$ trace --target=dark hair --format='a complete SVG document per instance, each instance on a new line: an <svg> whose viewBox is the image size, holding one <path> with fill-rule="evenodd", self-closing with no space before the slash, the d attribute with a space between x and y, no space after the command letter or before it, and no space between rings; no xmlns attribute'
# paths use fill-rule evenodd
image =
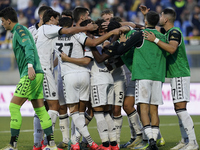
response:
<svg viewBox="0 0 200 150"><path fill-rule="evenodd" d="M17 14L15 10L11 7L8 7L4 8L4 9L0 11L0 17L2 17L6 20L10 19L12 22L17 23L18 21Z"/></svg>
<svg viewBox="0 0 200 150"><path fill-rule="evenodd" d="M107 22L103 19L100 18L96 20L95 23L96 24L98 25L98 28L103 28L102 25L103 22Z"/></svg>
<svg viewBox="0 0 200 150"><path fill-rule="evenodd" d="M73 16L72 11L68 10L64 10L61 14L62 15L68 16L72 18L73 20Z"/></svg>
<svg viewBox="0 0 200 150"><path fill-rule="evenodd" d="M121 24L119 22L115 21L110 21L110 23L108 25L107 32L108 32L117 28L120 28L121 26Z"/></svg>
<svg viewBox="0 0 200 150"><path fill-rule="evenodd" d="M44 13L43 18L43 24L44 24L49 21L51 20L49 19L53 16L55 18L58 16L60 16L60 14L52 9L48 10L47 9Z"/></svg>
<svg viewBox="0 0 200 150"><path fill-rule="evenodd" d="M101 16L101 17L106 14L114 14L114 12L110 9L106 9L102 11Z"/></svg>
<svg viewBox="0 0 200 150"><path fill-rule="evenodd" d="M80 23L81 28L82 27L86 26L91 23L95 23L93 20L89 19L85 20ZM87 33L89 33L93 35L97 35L98 31L98 28L97 30L91 31L87 31Z"/></svg>
<svg viewBox="0 0 200 150"><path fill-rule="evenodd" d="M52 9L51 7L47 6L41 6L38 11L38 13L39 15L47 10Z"/></svg>
<svg viewBox="0 0 200 150"><path fill-rule="evenodd" d="M62 27L71 27L73 23L73 19L68 17L63 17L59 19L59 25Z"/></svg>
<svg viewBox="0 0 200 150"><path fill-rule="evenodd" d="M112 21L122 22L122 19L118 16L114 16L116 17L113 17L109 20Z"/></svg>
<svg viewBox="0 0 200 150"><path fill-rule="evenodd" d="M88 19L83 21L80 23L81 28L82 27L86 26L90 23L94 23L94 21L90 19Z"/></svg>
<svg viewBox="0 0 200 150"><path fill-rule="evenodd" d="M146 16L146 19L150 25L155 26L158 24L159 20L159 14L157 12L153 11L149 11Z"/></svg>
<svg viewBox="0 0 200 150"><path fill-rule="evenodd" d="M169 20L171 20L172 24L176 19L176 13L174 9L170 8L166 8L163 10L163 14L168 15L170 16Z"/></svg>
<svg viewBox="0 0 200 150"><path fill-rule="evenodd" d="M90 10L84 7L79 6L77 7L73 10L73 17L75 22L78 22L80 19L81 15L85 15L87 12L88 11Z"/></svg>

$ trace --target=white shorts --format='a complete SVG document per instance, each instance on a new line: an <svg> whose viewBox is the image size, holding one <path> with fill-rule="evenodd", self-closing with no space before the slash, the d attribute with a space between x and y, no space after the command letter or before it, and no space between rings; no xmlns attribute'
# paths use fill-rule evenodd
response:
<svg viewBox="0 0 200 150"><path fill-rule="evenodd" d="M84 101L89 101L90 87L90 77L89 72L78 72L76 73L71 73L64 75L63 79L63 90L65 91L64 94L66 100L66 104L70 104L79 103L79 100Z"/></svg>
<svg viewBox="0 0 200 150"><path fill-rule="evenodd" d="M58 100L58 93L55 79L53 74L51 70L46 68L43 68L44 74L43 86L44 98L47 100Z"/></svg>
<svg viewBox="0 0 200 150"><path fill-rule="evenodd" d="M114 86L111 84L104 84L100 85L91 85L91 101L92 107L96 107L106 105L113 105L114 101Z"/></svg>
<svg viewBox="0 0 200 150"><path fill-rule="evenodd" d="M162 93L162 82L160 81L144 80L136 80L135 89L135 104L143 103L157 105L161 105L163 104Z"/></svg>
<svg viewBox="0 0 200 150"><path fill-rule="evenodd" d="M171 81L171 93L173 101L173 103L176 103L185 101L189 102L190 100L190 77L178 77L174 78L171 78L170 83Z"/></svg>
<svg viewBox="0 0 200 150"><path fill-rule="evenodd" d="M114 105L121 106L123 105L125 93L125 89L126 85L125 84L125 80L117 80L119 81L115 81L114 84Z"/></svg>
<svg viewBox="0 0 200 150"><path fill-rule="evenodd" d="M135 94L135 81L131 80L128 85L127 87L125 96L133 96L134 98Z"/></svg>
<svg viewBox="0 0 200 150"><path fill-rule="evenodd" d="M63 81L61 77L58 77L57 83L58 89L58 94L59 100L58 98L59 102L59 103L61 106L66 104L66 101L64 96L64 92L65 92L63 88Z"/></svg>

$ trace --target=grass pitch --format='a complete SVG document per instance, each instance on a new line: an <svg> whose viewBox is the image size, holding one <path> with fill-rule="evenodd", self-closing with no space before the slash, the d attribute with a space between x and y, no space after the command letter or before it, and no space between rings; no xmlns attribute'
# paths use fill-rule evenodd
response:
<svg viewBox="0 0 200 150"><path fill-rule="evenodd" d="M180 141L181 137L181 136L178 124L178 120L176 116L160 116L160 127L161 133L164 138L166 142L166 144L164 147L160 147L159 150L168 150L172 147L176 145L176 143ZM18 142L18 150L32 150L33 144L33 117L23 117L21 130ZM8 144L10 140L10 130L9 125L10 121L10 117L0 117L0 149ZM125 115L123 118L123 126L121 132L121 144L126 143L130 138L130 131L127 118ZM101 142L96 126L96 122L95 118L93 118L88 127L90 133L93 139L98 145L102 143ZM194 120L195 131L198 143L200 146L200 116L192 116L193 122ZM55 127L55 131L54 136L55 134L55 141L57 145L61 140L62 142L62 137L61 132L59 128L59 124L58 119Z"/></svg>

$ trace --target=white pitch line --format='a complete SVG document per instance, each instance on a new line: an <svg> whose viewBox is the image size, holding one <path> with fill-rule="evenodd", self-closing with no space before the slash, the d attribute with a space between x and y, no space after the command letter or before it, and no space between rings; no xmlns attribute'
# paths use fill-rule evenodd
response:
<svg viewBox="0 0 200 150"><path fill-rule="evenodd" d="M160 124L159 126L165 127L166 126L178 126L178 123L172 123L170 124ZM25 133L29 132L33 132L35 130L21 130L19 131ZM0 135L2 133L10 133L10 131L0 131ZM88 129L97 129L96 125L95 127L88 127ZM196 126L200 125L200 122L195 122L194 125L198 125ZM127 126L123 126L123 129L125 127L126 128L130 127L126 125ZM59 129L54 129L57 130L61 130Z"/></svg>

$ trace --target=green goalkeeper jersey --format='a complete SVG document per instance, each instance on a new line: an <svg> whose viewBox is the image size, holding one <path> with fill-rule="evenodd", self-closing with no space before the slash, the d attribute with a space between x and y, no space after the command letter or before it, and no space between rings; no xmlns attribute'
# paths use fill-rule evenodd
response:
<svg viewBox="0 0 200 150"><path fill-rule="evenodd" d="M154 43L146 40L143 37L143 41L141 45L136 47L135 48L133 57L132 74L132 80L141 79L151 80L155 81L159 81L163 82L165 81L166 67L166 52ZM161 41L166 42L166 39L164 35L156 30L157 29L150 29L148 28L143 30L144 31L150 31L154 33L156 37L160 39Z"/></svg>
<svg viewBox="0 0 200 150"><path fill-rule="evenodd" d="M168 54L167 59L167 68L166 77L168 78L179 77L183 77L190 76L190 70L188 62L185 48L184 39L182 34L179 28L175 27L174 27L165 33L167 40L168 43L170 40L174 40L179 42L179 44L177 50L172 54Z"/></svg>
<svg viewBox="0 0 200 150"><path fill-rule="evenodd" d="M26 27L23 26L18 23L13 27L14 28L10 31L13 33L13 38L12 42L13 46L13 49L17 63L19 69L20 77L21 78L26 75L28 75L28 63L33 65L33 67L36 73L43 73L43 72L39 59L38 53L36 48L35 43L31 34Z"/></svg>

